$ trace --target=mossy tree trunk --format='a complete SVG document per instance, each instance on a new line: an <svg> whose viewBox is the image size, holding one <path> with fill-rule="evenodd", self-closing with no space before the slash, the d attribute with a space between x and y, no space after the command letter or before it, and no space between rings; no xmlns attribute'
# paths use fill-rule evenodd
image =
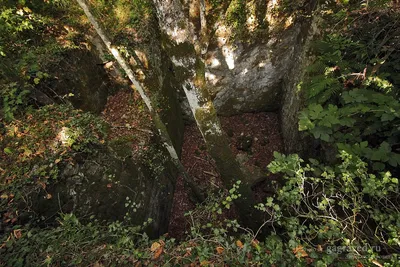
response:
<svg viewBox="0 0 400 267"><path fill-rule="evenodd" d="M162 37L163 46L174 65L174 70L179 81L182 82L182 86L199 129L204 139L209 152L215 161L224 183L225 187L229 189L239 180L242 182L240 189L241 198L235 202L242 221L247 226L254 229L260 225L259 214L254 208L255 201L251 187L250 181L243 172L240 166L230 148L228 138L222 129L213 104L209 95L205 80L205 66L202 56L206 51L206 30L203 1L192 1L188 11L186 11L179 0L153 0L156 10ZM200 25L197 29L195 24Z"/></svg>
<svg viewBox="0 0 400 267"><path fill-rule="evenodd" d="M135 88L139 93L142 99L146 105L149 110L154 123L158 131L163 143L165 147L168 151L170 155L172 160L179 172L183 175L185 180L192 190L196 198L200 201L204 201L204 197L196 183L193 180L187 173L184 167L180 161L177 152L174 147L166 126L163 122L158 114L153 107L152 101L147 95L144 88L136 79L133 71L129 65L126 61L120 54L117 48L113 47L112 43L105 32L98 23L96 18L92 14L90 9L85 0L76 0L77 2L83 10L85 14L97 33L100 37L110 52L124 71Z"/></svg>

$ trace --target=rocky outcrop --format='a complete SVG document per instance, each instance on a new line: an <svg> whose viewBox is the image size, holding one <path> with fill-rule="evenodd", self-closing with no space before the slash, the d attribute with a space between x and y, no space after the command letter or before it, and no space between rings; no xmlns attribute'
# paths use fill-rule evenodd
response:
<svg viewBox="0 0 400 267"><path fill-rule="evenodd" d="M304 65L299 66L298 58L302 53L308 33L305 28L309 27L310 21L304 17L298 20L293 14L277 12L278 4L274 1L250 1L246 6L245 16L246 20L240 29L235 28L228 15L230 7L225 6L219 14L212 10L207 15L209 24L207 30L206 37L200 35L193 37L193 42L198 46L205 64L205 70L206 86L218 114L226 116L250 112L279 111L285 101L287 91L284 87L288 85L294 73L299 67L303 69ZM182 92L181 97L182 108L186 119L193 119L187 101ZM176 38L182 38L186 36L180 33L177 25ZM179 11L175 21L182 20L183 13ZM191 16L197 12L190 9L186 16ZM196 23L194 23L190 28L196 29ZM177 49L177 55L182 51ZM184 27L180 30L184 32Z"/></svg>
<svg viewBox="0 0 400 267"><path fill-rule="evenodd" d="M301 32L299 27L295 26L281 34L281 38L275 38L260 40L250 46L238 41L234 43L230 59L223 50L228 48L221 48L217 47L207 53L207 66L206 77L211 92L214 97L214 104L219 114L224 115L230 115L248 112L275 111L279 109L282 96L282 81L286 74L294 65L293 59L298 37Z"/></svg>
<svg viewBox="0 0 400 267"><path fill-rule="evenodd" d="M103 151L94 156L79 160L73 165L67 165L62 172L58 180L50 185L40 194L31 196L32 209L43 218L45 224L50 224L59 212L68 213L73 213L83 221L96 218L100 221L122 221L139 226L151 219L151 223L147 227L147 233L154 238L166 232L168 224L173 195L175 181L177 173L173 165L168 161L164 155L150 161L134 160L129 157L122 159L109 150Z"/></svg>
<svg viewBox="0 0 400 267"><path fill-rule="evenodd" d="M97 114L102 111L106 103L110 87L115 86L108 77L106 72L103 67L101 60L93 50L83 49L74 49L66 51L60 56L60 61L53 66L48 66L48 71L54 78L49 80L47 85L40 89L57 101L65 101L64 99L70 100L74 106L85 111L89 111Z"/></svg>

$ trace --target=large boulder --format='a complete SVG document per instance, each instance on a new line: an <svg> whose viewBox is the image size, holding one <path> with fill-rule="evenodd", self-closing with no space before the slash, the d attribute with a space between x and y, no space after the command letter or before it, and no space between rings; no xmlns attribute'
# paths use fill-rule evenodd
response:
<svg viewBox="0 0 400 267"><path fill-rule="evenodd" d="M51 224L58 213L73 213L82 220L98 219L100 221L123 221L135 225L141 225L151 219L151 223L147 227L147 233L152 237L156 237L166 232L168 224L177 172L173 164L162 154L150 161L140 160L134 160L129 157L122 158L121 154L117 155L109 150L101 151L97 155L77 160L76 163L65 166L58 180L50 185L38 195L33 194L31 199L33 211L44 219L45 224Z"/></svg>

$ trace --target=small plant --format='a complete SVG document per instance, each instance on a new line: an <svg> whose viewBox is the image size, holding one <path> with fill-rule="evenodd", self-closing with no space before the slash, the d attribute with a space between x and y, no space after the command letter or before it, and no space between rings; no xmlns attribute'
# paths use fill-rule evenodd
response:
<svg viewBox="0 0 400 267"><path fill-rule="evenodd" d="M22 111L22 107L26 106L27 104L27 97L30 91L28 90L23 90L19 89L17 83L11 83L9 84L8 84L3 87L1 96L3 104L3 108L2 110L6 121L10 121L14 119L15 114Z"/></svg>
<svg viewBox="0 0 400 267"><path fill-rule="evenodd" d="M398 179L391 176L389 172L376 175L368 172L368 165L357 157L342 150L339 156L341 161L338 165L330 167L324 165L313 159L306 163L296 155L282 155L275 152L275 160L268 166L272 173L282 173L286 183L277 191L275 196L267 199L267 203L259 205L259 209L269 213L273 220L273 224L283 229L290 247L294 249L301 245L306 250L312 251L309 255L314 261L327 264L331 263L339 258L347 258L350 263L364 258L370 261L377 260L380 252L398 253L399 239L399 232L392 227L400 222L400 214L397 209L398 204L395 196L399 193ZM343 246L347 248L346 253L341 252L337 253L328 249Z"/></svg>

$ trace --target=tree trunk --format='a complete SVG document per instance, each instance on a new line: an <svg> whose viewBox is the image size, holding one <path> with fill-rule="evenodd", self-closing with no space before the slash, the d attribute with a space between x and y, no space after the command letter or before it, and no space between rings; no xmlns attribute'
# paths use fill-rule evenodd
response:
<svg viewBox="0 0 400 267"><path fill-rule="evenodd" d="M183 175L186 182L190 187L194 194L197 199L202 202L205 199L198 186L191 178L187 173L184 167L180 161L177 152L174 147L165 125L162 121L159 115L153 108L152 103L149 97L147 96L143 86L137 81L132 70L125 60L120 54L117 48L113 47L111 42L90 11L90 9L84 0L76 0L83 10L85 14L96 31L108 49L112 54L121 67L125 72L135 88L139 93L144 102L149 110L154 123L159 132L161 138L164 145L168 151L170 155L173 162L177 168L179 172Z"/></svg>
<svg viewBox="0 0 400 267"><path fill-rule="evenodd" d="M198 19L201 26L199 30L200 34L196 35L194 25L192 24L194 11L190 10L190 17L185 15L185 10L179 0L153 0L155 5L160 27L163 36L163 44L164 48L170 57L175 67L176 76L182 81L184 91L197 124L205 142L209 152L215 161L224 183L225 187L229 189L239 180L242 182L240 189L241 198L235 202L242 221L246 226L255 229L260 225L260 220L259 213L254 209L255 201L249 180L242 171L229 146L228 138L222 129L213 104L209 96L205 81L205 65L200 55L205 53L204 48L207 44L202 43L208 38L204 38L206 28L205 21L205 13L204 2L201 0L196 3L200 5Z"/></svg>

